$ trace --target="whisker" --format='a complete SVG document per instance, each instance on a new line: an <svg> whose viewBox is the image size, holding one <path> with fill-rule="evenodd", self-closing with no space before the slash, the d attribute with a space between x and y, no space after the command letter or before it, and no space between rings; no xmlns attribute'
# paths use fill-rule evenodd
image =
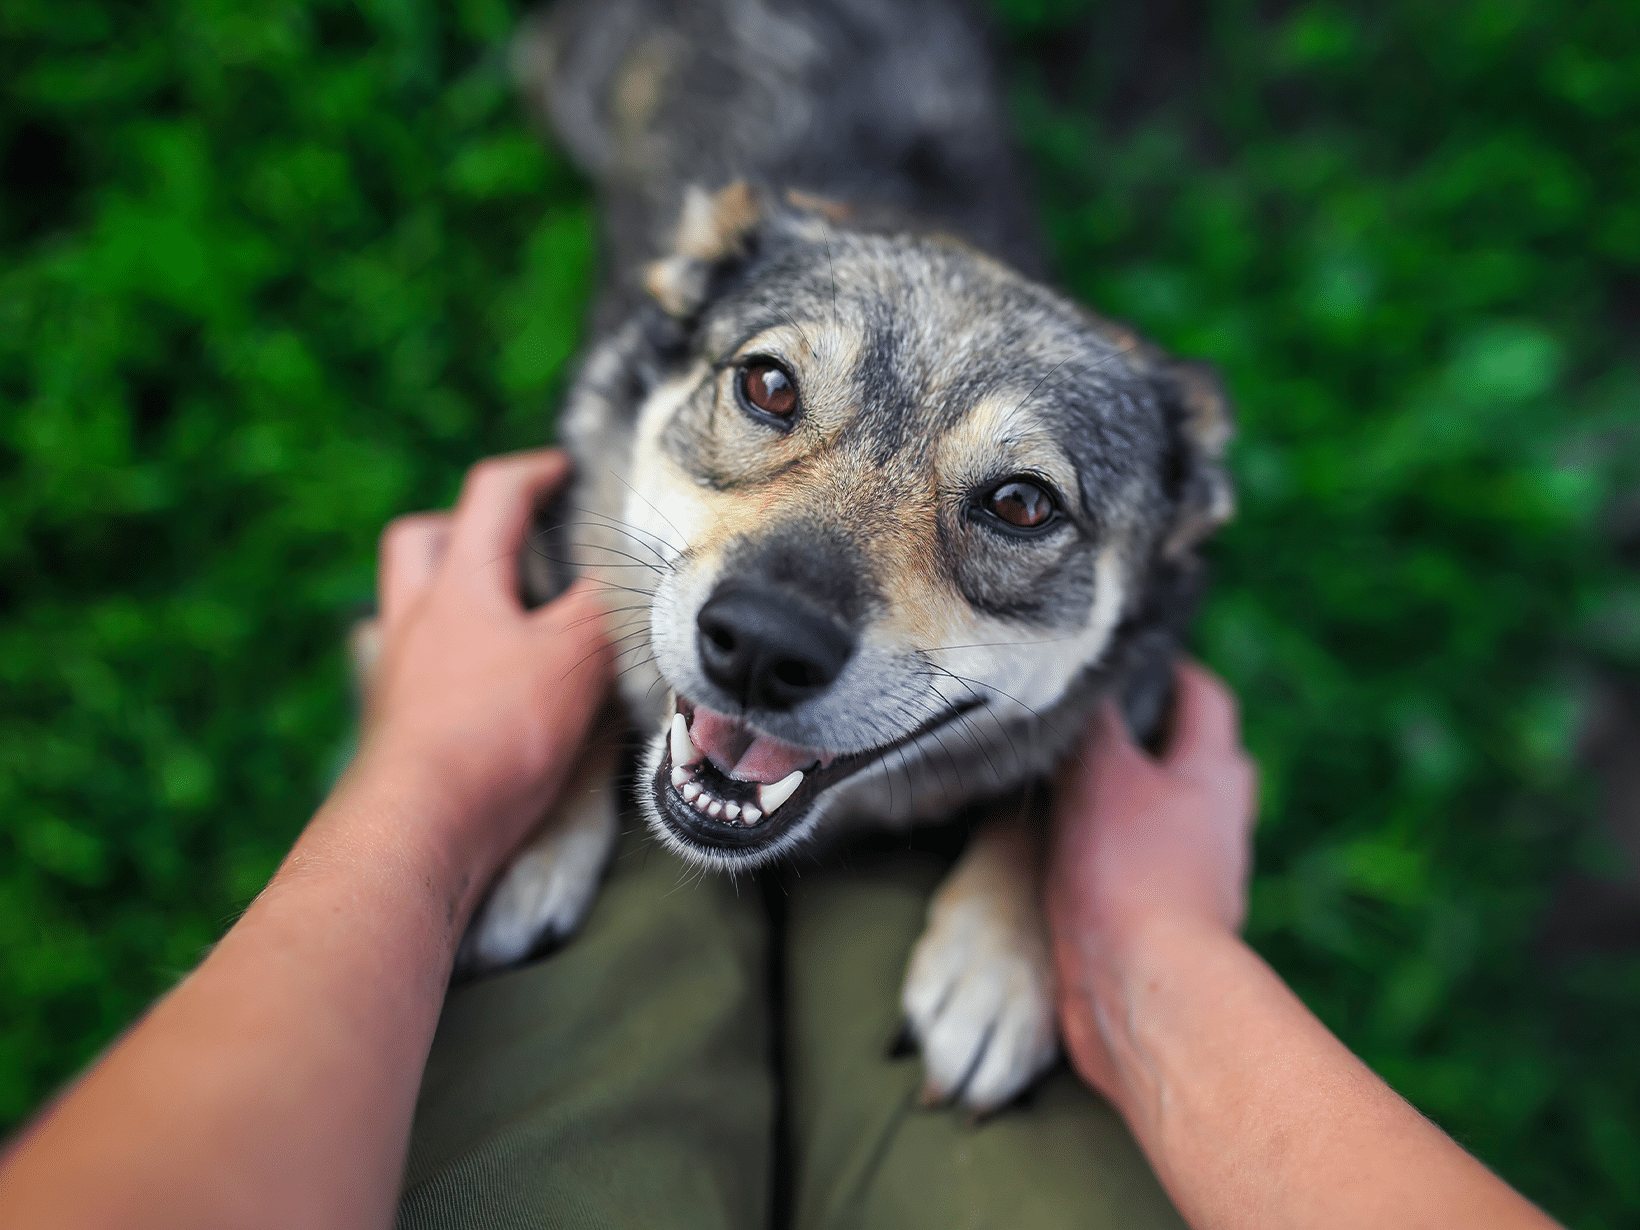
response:
<svg viewBox="0 0 1640 1230"><path fill-rule="evenodd" d="M666 681L664 674L657 669L656 678L645 692L645 699L646 701L657 685Z"/></svg>
<svg viewBox="0 0 1640 1230"><path fill-rule="evenodd" d="M1069 749L1068 754L1077 760L1077 764L1084 764L1077 751L1074 736L1068 736L1039 710L993 684L985 683L958 675L930 661L928 665L959 682L983 689L988 688L1019 705L1064 743Z"/></svg>
<svg viewBox="0 0 1640 1230"><path fill-rule="evenodd" d="M1006 739L1013 754L1016 766L1021 772L1026 770L1028 763L1021 754L1017 745L1014 740L1010 724L1004 721L998 721L997 727ZM942 673L959 682L974 682L963 680L952 672L941 667L937 667ZM959 716L966 720L968 715L966 713Z"/></svg>
<svg viewBox="0 0 1640 1230"><path fill-rule="evenodd" d="M989 689L1019 705L1028 712L1038 721L1057 736L1064 738L1064 733L1047 718L1041 711L1001 688L991 683L985 683L959 675L931 662L930 665L955 681L981 689Z"/></svg>
<svg viewBox="0 0 1640 1230"><path fill-rule="evenodd" d="M991 759L988 751L983 743L971 732L964 730L964 734L979 753L983 756L991 770L994 779L1001 780L1001 776L997 771L995 764ZM930 683L930 690L951 708L955 708L954 704ZM959 718L966 716L959 713Z"/></svg>
<svg viewBox="0 0 1640 1230"><path fill-rule="evenodd" d="M618 680L628 673L632 671L653 663L656 661L656 656L652 653L648 658L630 665L617 672L614 678Z"/></svg>
<svg viewBox="0 0 1640 1230"><path fill-rule="evenodd" d="M945 743L939 728L929 731L956 775L957 791L946 790L948 794L961 794L963 787L963 776L960 766ZM909 706L911 721L907 724L914 726L937 715L931 705L921 702L919 698L910 698L917 706L911 707L902 702L900 707L903 713ZM942 789L946 789L943 777L941 783ZM936 775L940 772L935 764ZM905 750L902 746L902 758Z"/></svg>
<svg viewBox="0 0 1640 1230"><path fill-rule="evenodd" d="M833 313L834 328L840 329L840 320L837 305L837 292L835 272L835 267L829 241L829 224L825 240L825 245L830 273L832 307Z"/></svg>
<svg viewBox="0 0 1640 1230"><path fill-rule="evenodd" d="M603 650L604 646L600 644L588 652L561 676L561 680L567 680L575 671L595 657Z"/></svg>
<svg viewBox="0 0 1640 1230"><path fill-rule="evenodd" d="M610 616L634 612L647 612L651 609L650 604L645 604L605 609L583 617L566 626L570 629L577 628L589 623L598 621Z"/></svg>
<svg viewBox="0 0 1640 1230"><path fill-rule="evenodd" d="M1075 636L1038 640L1020 640L952 645L921 648L918 652L925 653L987 647L1009 647L1057 644L1075 640Z"/></svg>
<svg viewBox="0 0 1640 1230"><path fill-rule="evenodd" d="M599 551L622 557L633 562L625 565L601 563L594 566L601 568L624 567L638 566L648 569L658 574L663 574L674 570L669 565L652 563L620 549L600 543L573 541L563 545L587 551ZM543 558L551 559L555 562L573 564L577 561L558 560L543 553Z"/></svg>
<svg viewBox="0 0 1640 1230"><path fill-rule="evenodd" d="M899 753L902 769L907 778L908 786L912 783L913 775L908 762L908 746L903 744L896 749ZM906 718L908 726L915 726L922 720L916 710L902 703L898 708ZM930 758L928 762L936 775L940 780L940 789L948 794L952 793L947 787L936 760ZM936 734L936 743L939 742Z"/></svg>
<svg viewBox="0 0 1640 1230"><path fill-rule="evenodd" d="M583 509L584 516L602 518L591 521L568 521L557 524L551 529L590 528L604 530L614 530L631 540L634 544L652 552L662 564L669 564L670 554L670 545L662 536L596 509Z"/></svg>
<svg viewBox="0 0 1640 1230"><path fill-rule="evenodd" d="M686 542L687 538L664 512L622 476L611 468L608 472L614 477L634 495L641 500L657 514L673 531L679 542Z"/></svg>
<svg viewBox="0 0 1640 1230"><path fill-rule="evenodd" d="M1015 407L1016 411L1024 406L1036 393L1041 386L1070 361L1075 356L1067 356L1038 381L1028 394ZM1080 365L1066 375L1088 374L1112 362L1118 357L1117 352L1112 352L1091 365Z"/></svg>
<svg viewBox="0 0 1640 1230"><path fill-rule="evenodd" d="M606 589L627 592L648 599L653 599L653 592L632 587L618 584L593 576L592 581Z"/></svg>
<svg viewBox="0 0 1640 1230"><path fill-rule="evenodd" d="M777 308L776 313L789 324L797 332L809 349L811 353L815 352L814 344L803 329L789 313Z"/></svg>
<svg viewBox="0 0 1640 1230"><path fill-rule="evenodd" d="M664 571L658 566L641 561L627 564L604 562L593 563L585 566L586 570L595 569L602 571L617 569L644 568L656 573ZM585 574L581 561L552 556L541 553L536 557L552 563L577 570L581 575ZM583 546L593 550L602 550L606 548L582 544L567 544L574 546Z"/></svg>
<svg viewBox="0 0 1640 1230"><path fill-rule="evenodd" d="M1022 408L1036 393L1045 382L1056 373L1075 356L1067 356L1041 377L1026 395L1022 398L1015 408L1015 412Z"/></svg>

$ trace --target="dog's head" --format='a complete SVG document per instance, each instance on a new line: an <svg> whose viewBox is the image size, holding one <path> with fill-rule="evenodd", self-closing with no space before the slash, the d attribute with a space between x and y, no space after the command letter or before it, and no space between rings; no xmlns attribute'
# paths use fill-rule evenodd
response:
<svg viewBox="0 0 1640 1230"><path fill-rule="evenodd" d="M823 203L766 200L738 184L715 195L692 193L673 255L650 267L646 281L672 332L661 373L639 401L624 523L633 537L621 585L642 590L653 665L628 674L629 694L659 719L639 790L658 833L697 862L749 866L792 847L838 804L888 817L935 812L1044 770L1070 734L1047 721L1141 609L1158 561L1186 562L1195 543L1230 512L1230 489L1218 462L1229 430L1224 402L1203 370L1167 362L1136 338L955 240L847 228Z"/></svg>

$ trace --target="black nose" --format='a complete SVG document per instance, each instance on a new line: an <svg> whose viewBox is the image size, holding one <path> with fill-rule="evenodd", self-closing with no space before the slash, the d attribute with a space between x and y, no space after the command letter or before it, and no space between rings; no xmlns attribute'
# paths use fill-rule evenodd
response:
<svg viewBox="0 0 1640 1230"><path fill-rule="evenodd" d="M697 620L700 659L708 679L747 708L786 710L823 692L841 673L855 647L855 637L847 627L782 589L728 581L719 586L700 611Z"/></svg>

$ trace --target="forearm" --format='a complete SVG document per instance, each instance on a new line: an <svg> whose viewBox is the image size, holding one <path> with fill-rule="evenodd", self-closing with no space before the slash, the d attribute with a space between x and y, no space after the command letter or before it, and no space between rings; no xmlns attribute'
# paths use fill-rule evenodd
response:
<svg viewBox="0 0 1640 1230"><path fill-rule="evenodd" d="M389 775L354 775L315 818L272 883L197 970L160 1002L19 1144L0 1171L0 1224L43 1226L196 1226L385 1225L390 1219L421 1068L430 1044L455 946L475 888L433 839L425 809L438 804Z"/></svg>
<svg viewBox="0 0 1640 1230"><path fill-rule="evenodd" d="M1267 966L1237 937L1203 924L1152 924L1113 945L1079 954L1080 981L1067 989L1067 1043L1084 1074L1111 1093L1188 1222L1199 1230L1239 1227L1520 1227L1552 1224L1396 1095L1326 1030Z"/></svg>

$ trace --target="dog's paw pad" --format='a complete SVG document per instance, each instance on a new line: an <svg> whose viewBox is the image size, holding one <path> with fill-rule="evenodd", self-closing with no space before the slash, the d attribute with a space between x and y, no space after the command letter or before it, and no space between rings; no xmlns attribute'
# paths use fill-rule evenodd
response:
<svg viewBox="0 0 1640 1230"><path fill-rule="evenodd" d="M941 912L920 939L912 955L902 993L902 1007L922 1052L925 1074L924 1105L953 1101L980 1115L1006 1104L1052 1063L1057 1054L1052 975L1046 946L1039 929L1016 926L975 904Z"/></svg>

